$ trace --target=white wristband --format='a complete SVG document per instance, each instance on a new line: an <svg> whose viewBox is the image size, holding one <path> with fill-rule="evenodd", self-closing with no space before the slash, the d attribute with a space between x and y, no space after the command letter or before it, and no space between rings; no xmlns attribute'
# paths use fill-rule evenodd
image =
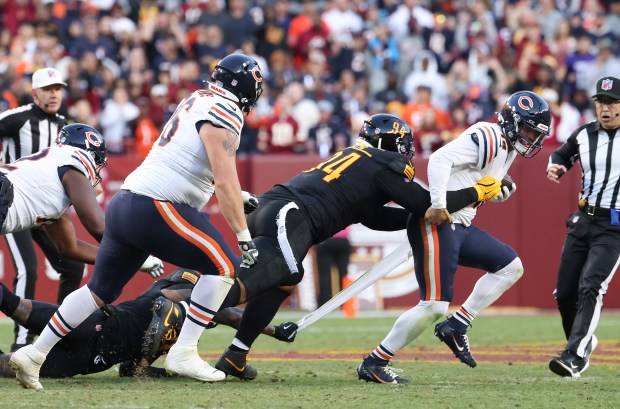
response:
<svg viewBox="0 0 620 409"><path fill-rule="evenodd" d="M247 242L252 240L251 234L250 233L248 229L246 227L246 229L236 234L239 242Z"/></svg>

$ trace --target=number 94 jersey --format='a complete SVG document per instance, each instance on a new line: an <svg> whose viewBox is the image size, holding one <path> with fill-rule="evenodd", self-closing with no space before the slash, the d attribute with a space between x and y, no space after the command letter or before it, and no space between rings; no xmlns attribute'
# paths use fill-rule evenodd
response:
<svg viewBox="0 0 620 409"><path fill-rule="evenodd" d="M243 115L240 109L232 102L205 90L197 90L180 102L176 110L165 126L159 138L154 144L144 162L127 177L121 188L142 195L163 201L186 204L200 210L208 201L214 192L212 168L204 145L199 134L200 127L206 122L216 127L227 129L237 136L236 148L238 148L240 135L243 124Z"/></svg>

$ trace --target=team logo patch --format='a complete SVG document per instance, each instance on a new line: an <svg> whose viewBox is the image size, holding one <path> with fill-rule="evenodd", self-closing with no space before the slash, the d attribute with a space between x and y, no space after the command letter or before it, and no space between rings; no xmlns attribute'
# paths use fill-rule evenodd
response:
<svg viewBox="0 0 620 409"><path fill-rule="evenodd" d="M524 110L528 111L533 108L533 100L528 96L522 95L524 96L520 96L517 102L520 108L524 109Z"/></svg>
<svg viewBox="0 0 620 409"><path fill-rule="evenodd" d="M198 276L188 271L186 271L182 274L181 278L191 282L191 283L195 285L196 284L198 280Z"/></svg>
<svg viewBox="0 0 620 409"><path fill-rule="evenodd" d="M253 67L250 71L250 72L257 83L258 82L262 82L263 80L262 74L259 68L260 67Z"/></svg>
<svg viewBox="0 0 620 409"><path fill-rule="evenodd" d="M410 180L413 180L415 172L414 168L410 165L408 163L405 167L404 172L405 176Z"/></svg>
<svg viewBox="0 0 620 409"><path fill-rule="evenodd" d="M613 80L609 79L604 79L601 84L601 86L602 90L607 91L612 89L613 85Z"/></svg>
<svg viewBox="0 0 620 409"><path fill-rule="evenodd" d="M86 133L85 131L86 138L91 145L95 147L100 147L102 142L103 142L99 135L96 133L91 131L87 131Z"/></svg>

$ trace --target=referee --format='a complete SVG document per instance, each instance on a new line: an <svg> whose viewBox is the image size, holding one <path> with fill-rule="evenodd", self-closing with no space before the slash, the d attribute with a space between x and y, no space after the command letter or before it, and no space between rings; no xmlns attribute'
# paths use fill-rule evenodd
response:
<svg viewBox="0 0 620 409"><path fill-rule="evenodd" d="M2 140L2 162L9 163L37 152L55 143L59 131L66 123L66 118L58 113L62 102L62 87L67 85L62 79L60 72L53 68L42 68L33 73L31 94L34 102L3 112L0 116L0 136ZM58 303L61 303L64 297L78 288L84 271L84 263L62 258L52 242L41 228L33 229L5 235L15 268L15 293L21 298L34 299L37 274L37 260L33 240L41 248L52 267L60 274L60 286L58 292ZM16 325L15 330L15 340L10 350L14 351L27 344L31 343L34 336L26 328Z"/></svg>
<svg viewBox="0 0 620 409"><path fill-rule="evenodd" d="M597 119L576 129L565 143L551 155L547 171L547 178L559 184L559 178L579 159L582 173L582 183L578 210L567 218L567 234L561 257L555 293L554 293L562 319L563 328L568 342L564 351L549 361L549 369L557 375L576 378L589 367L589 355L598 343L594 333L600 317L603 298L620 260L620 131L620 79L609 76L598 79L596 85L596 93L593 97Z"/></svg>

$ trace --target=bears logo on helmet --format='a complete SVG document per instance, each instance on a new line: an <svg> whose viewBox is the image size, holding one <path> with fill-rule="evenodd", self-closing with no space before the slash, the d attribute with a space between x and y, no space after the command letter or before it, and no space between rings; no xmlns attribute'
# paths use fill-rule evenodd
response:
<svg viewBox="0 0 620 409"><path fill-rule="evenodd" d="M105 141L102 135L94 128L88 125L80 123L74 123L63 127L59 133L57 143L61 145L70 145L87 151L91 156L95 163L95 178L94 185L97 185L101 180L99 173L100 169L106 164L106 159L107 151Z"/></svg>

